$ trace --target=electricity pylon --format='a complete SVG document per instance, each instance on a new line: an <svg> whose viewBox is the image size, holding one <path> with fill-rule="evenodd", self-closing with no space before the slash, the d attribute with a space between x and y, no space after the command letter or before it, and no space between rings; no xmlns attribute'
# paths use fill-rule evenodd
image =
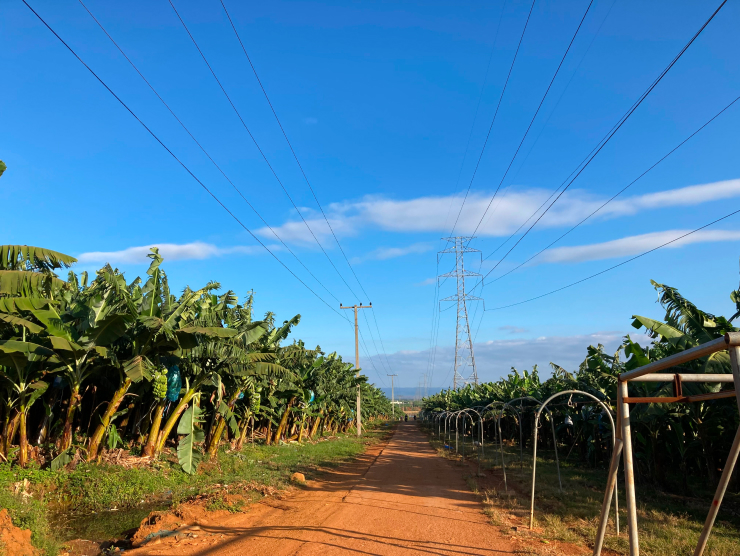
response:
<svg viewBox="0 0 740 556"><path fill-rule="evenodd" d="M466 293L465 284L465 278L480 276L480 274L466 270L464 263L464 254L474 252L480 253L479 250L466 247L474 237L466 236L455 236L444 239L453 245L442 251L438 252L438 262L440 255L454 253L456 258L455 271L438 276L438 279L455 277L457 286L456 294L441 300L440 303L446 301L457 301L457 313L453 389L457 389L459 385L471 383L478 385L478 379L468 315L467 302L482 299ZM463 378L461 371L469 364L473 370L467 379Z"/></svg>

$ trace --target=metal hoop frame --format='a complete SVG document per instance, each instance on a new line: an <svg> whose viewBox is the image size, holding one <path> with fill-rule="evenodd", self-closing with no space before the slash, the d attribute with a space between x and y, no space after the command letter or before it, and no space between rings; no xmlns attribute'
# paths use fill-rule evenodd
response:
<svg viewBox="0 0 740 556"><path fill-rule="evenodd" d="M552 395L541 404L536 414L535 419L532 472L532 480L530 506L530 519L529 528L533 529L536 471L536 465L538 426L541 413L553 399L566 395L581 395L589 398L600 405L608 417L611 426L613 453L616 445L616 431L614 421L608 407L594 395L580 390L567 390ZM560 475L556 435L555 437L554 423L551 412L548 411L553 433L556 460L558 467L558 477L560 485L560 490L562 493L562 483ZM616 482L614 485L614 494L617 536L619 534L619 521L618 510L617 487Z"/></svg>

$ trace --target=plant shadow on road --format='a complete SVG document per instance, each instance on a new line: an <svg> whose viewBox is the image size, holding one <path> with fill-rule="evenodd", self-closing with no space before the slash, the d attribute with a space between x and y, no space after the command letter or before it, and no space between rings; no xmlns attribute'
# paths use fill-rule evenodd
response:
<svg viewBox="0 0 740 556"><path fill-rule="evenodd" d="M454 452L454 441L450 451L436 436L436 431L430 431L430 442L440 455L457 461L472 490L482 496L492 523L508 533L524 538L536 539L542 547L532 543L529 548L531 554L552 554L543 541L568 543L583 547L583 554L589 554L593 547L606 481L606 469L584 467L564 458L565 454L560 454L562 488L560 492L553 450L538 449L534 530L528 531L532 475L531 448L524 450L522 459L518 445L504 445L506 484L504 484L499 446L485 443L483 456L479 463L477 449L469 438L465 440L465 462ZM712 492L697 491L695 496L680 496L663 493L651 485L637 484L639 534L641 555L653 556L693 554L712 499ZM704 554L714 556L732 556L740 554L740 501L736 495L727 494ZM612 502L603 555L628 555L626 503L623 490L624 478L620 471L618 484L620 535L615 535L614 506ZM462 453L463 441L459 439L458 450ZM483 476L478 476L478 463Z"/></svg>

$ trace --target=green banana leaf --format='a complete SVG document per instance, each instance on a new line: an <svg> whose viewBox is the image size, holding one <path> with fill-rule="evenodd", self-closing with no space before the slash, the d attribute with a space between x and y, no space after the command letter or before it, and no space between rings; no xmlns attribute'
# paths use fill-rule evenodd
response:
<svg viewBox="0 0 740 556"><path fill-rule="evenodd" d="M184 412L179 422L177 432L180 435L186 435L179 440L177 451L178 461L184 471L189 474L195 474L198 466L202 459L202 454L196 450L195 445L204 441L205 435L198 425L202 420L200 416L202 412L194 403Z"/></svg>

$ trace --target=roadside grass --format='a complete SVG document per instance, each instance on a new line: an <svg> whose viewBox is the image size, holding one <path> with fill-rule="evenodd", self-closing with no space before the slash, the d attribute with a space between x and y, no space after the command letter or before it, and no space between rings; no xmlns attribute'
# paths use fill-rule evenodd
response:
<svg viewBox="0 0 740 556"><path fill-rule="evenodd" d="M534 530L528 530L532 466L530 450L524 450L524 460L520 468L520 454L518 446L504 446L508 492L504 488L500 451L491 444L487 445L479 466L485 477L477 477L477 458L476 449L469 440L465 445L466 463L460 467L471 490L478 493L484 501L486 515L508 535L514 531L517 537L539 539L545 551L547 541L559 541L593 548L606 481L606 469L585 468L572 461L563 461L564 454L560 455L563 492L559 490L553 451L538 450ZM641 554L652 556L693 554L714 493L704 488L696 487L692 496L681 496L664 492L650 485L638 484L636 489L638 502L638 522ZM727 493L704 554L714 556L732 556L740 554L740 495ZM615 536L614 505L612 500L604 554L628 554L626 503L623 490L624 480L621 473L618 481L620 536ZM429 440L441 456L460 462L462 458L453 450L446 449L433 435ZM537 544L529 544L531 554L539 554Z"/></svg>
<svg viewBox="0 0 740 556"><path fill-rule="evenodd" d="M309 479L315 477L322 468L337 466L360 455L367 446L381 441L391 433L393 427L381 422L366 424L363 437L358 439L354 434L341 434L318 441L267 446L259 443L246 445L240 452L222 450L215 459L203 462L195 475L188 475L182 471L171 454L165 454L150 466L139 468L129 468L113 465L81 463L71 470L54 471L32 467L24 469L0 463L0 507L7 508L15 526L31 530L33 544L48 556L57 554L63 541L79 538L106 540L136 526L152 510L162 510L199 496L207 498L207 508L241 511L251 502L282 489L289 485L291 473L299 471ZM231 502L226 494L240 494L242 501Z"/></svg>

